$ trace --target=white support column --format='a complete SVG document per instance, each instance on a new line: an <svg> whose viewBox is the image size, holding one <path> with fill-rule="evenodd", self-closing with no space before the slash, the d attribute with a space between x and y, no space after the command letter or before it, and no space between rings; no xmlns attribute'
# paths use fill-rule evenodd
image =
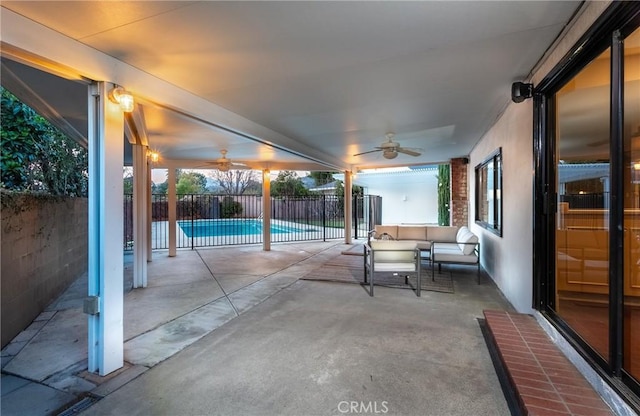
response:
<svg viewBox="0 0 640 416"><path fill-rule="evenodd" d="M168 174L167 178L168 182L168 220L169 234L168 232L169 240L169 256L174 258L177 254L177 235L176 228L177 224L176 201L177 201L176 194L176 170L172 165L168 170Z"/></svg>
<svg viewBox="0 0 640 416"><path fill-rule="evenodd" d="M124 354L123 343L123 207L123 158L124 122L122 110L107 98L110 84L100 82L91 86L88 96L89 205L88 220L89 247L88 256L88 298L85 304L85 312L89 313L88 322L88 371L104 376L122 367Z"/></svg>
<svg viewBox="0 0 640 416"><path fill-rule="evenodd" d="M148 234L147 230L148 220L147 204L149 191L147 187L148 183L147 154L147 147L139 144L132 144L133 156L133 230L134 234L133 277L133 288L143 288L147 286L147 258Z"/></svg>
<svg viewBox="0 0 640 416"><path fill-rule="evenodd" d="M262 201L263 225L263 251L270 251L271 245L271 233L270 229L271 219L271 209L270 186L270 171L267 169L263 170L262 179Z"/></svg>
<svg viewBox="0 0 640 416"><path fill-rule="evenodd" d="M345 241L346 244L352 244L352 179L352 175L351 171L345 171L344 198L344 207Z"/></svg>
<svg viewBox="0 0 640 416"><path fill-rule="evenodd" d="M147 263L152 261L152 221L152 172L151 165L147 158L147 183L146 187L147 191L147 198L146 202L147 210L146 217L147 226L146 230L147 236L147 258L146 256Z"/></svg>

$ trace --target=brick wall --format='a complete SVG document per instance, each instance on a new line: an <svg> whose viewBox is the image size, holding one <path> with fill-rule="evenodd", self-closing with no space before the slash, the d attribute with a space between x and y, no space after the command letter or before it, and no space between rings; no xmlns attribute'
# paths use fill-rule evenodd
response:
<svg viewBox="0 0 640 416"><path fill-rule="evenodd" d="M7 193L2 192L1 269L1 342L3 347L38 316L52 300L58 296L78 277L87 271L87 253L88 201L84 198L49 197Z"/></svg>
<svg viewBox="0 0 640 416"><path fill-rule="evenodd" d="M468 225L469 200L468 179L468 158L457 158L450 161L451 173L451 225L456 226Z"/></svg>

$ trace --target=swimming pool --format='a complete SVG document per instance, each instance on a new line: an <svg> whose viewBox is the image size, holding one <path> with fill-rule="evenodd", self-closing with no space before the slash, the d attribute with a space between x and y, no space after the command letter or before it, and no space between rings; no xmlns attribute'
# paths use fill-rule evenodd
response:
<svg viewBox="0 0 640 416"><path fill-rule="evenodd" d="M261 219L209 219L207 220L195 220L192 224L191 220L177 221L180 227L188 237L208 237L223 236L246 235L262 234L263 227ZM318 230L311 228L300 228L271 223L271 234L276 234L306 232L313 232Z"/></svg>

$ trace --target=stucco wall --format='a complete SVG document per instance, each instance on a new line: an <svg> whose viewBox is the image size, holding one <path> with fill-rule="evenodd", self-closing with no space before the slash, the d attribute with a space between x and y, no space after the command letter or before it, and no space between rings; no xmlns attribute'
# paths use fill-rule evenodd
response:
<svg viewBox="0 0 640 416"><path fill-rule="evenodd" d="M533 163L532 134L533 112L532 99L509 107L500 119L485 136L470 155L470 177L474 178L470 188L470 200L475 202L475 166L482 162L498 148L502 147L503 171L503 235L500 237L478 226L471 220L471 229L480 237L482 262L483 266L515 308L521 312L531 312L532 294L532 238L533 199L532 201ZM471 204L471 219L475 218L475 205Z"/></svg>
<svg viewBox="0 0 640 416"><path fill-rule="evenodd" d="M88 206L87 199L79 198L63 198L37 197L26 195L14 195L2 193L1 268L1 341L3 347L45 309L47 305L66 289L76 278L87 271L87 210Z"/></svg>
<svg viewBox="0 0 640 416"><path fill-rule="evenodd" d="M503 236L499 237L474 224L475 212L474 203L470 204L470 220L472 230L480 236L482 260L482 264L504 294L519 312L532 313L533 267L532 259L533 247L533 185L534 181L533 162L533 100L527 100L521 104L509 103L502 115L474 148L470 154L469 177L470 201L475 201L475 182L474 167L481 162L492 152L501 146L503 157ZM542 80L586 31L606 8L610 2L589 2L541 62L531 79L535 85ZM508 89L505 93L505 100L509 100Z"/></svg>
<svg viewBox="0 0 640 416"><path fill-rule="evenodd" d="M365 185L367 194L382 196L382 224L423 223L438 224L437 169L432 171L419 174L404 175L400 173L390 174L387 178L369 182Z"/></svg>

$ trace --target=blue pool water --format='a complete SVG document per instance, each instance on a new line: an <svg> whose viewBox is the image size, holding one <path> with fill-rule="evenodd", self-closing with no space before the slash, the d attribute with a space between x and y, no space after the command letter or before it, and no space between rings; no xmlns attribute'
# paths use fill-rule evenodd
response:
<svg viewBox="0 0 640 416"><path fill-rule="evenodd" d="M258 219L215 219L213 220L196 220L192 222L188 220L182 221L178 221L179 226L188 237L205 237L262 234L262 220ZM312 232L317 230L310 228L298 228L280 225L271 224L271 234L303 232Z"/></svg>

